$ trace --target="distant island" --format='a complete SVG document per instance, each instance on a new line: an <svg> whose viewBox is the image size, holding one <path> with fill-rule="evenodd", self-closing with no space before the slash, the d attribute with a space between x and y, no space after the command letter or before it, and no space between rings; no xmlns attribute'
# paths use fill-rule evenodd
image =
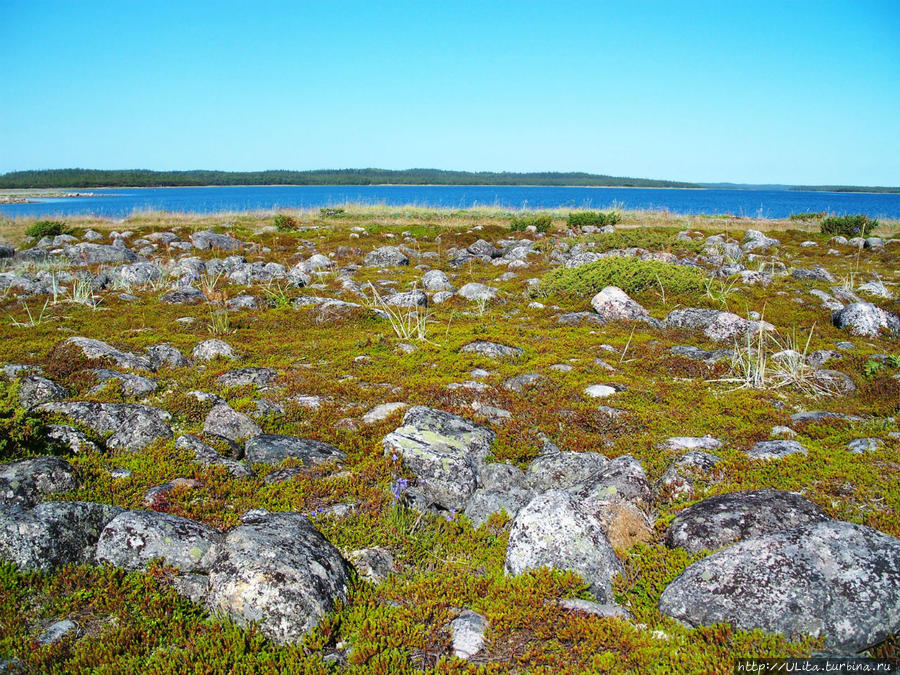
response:
<svg viewBox="0 0 900 675"><path fill-rule="evenodd" d="M0 175L0 189L96 188L105 187L178 187L288 185L457 185L537 186L672 188L715 189L768 189L837 192L874 192L893 193L900 192L900 187L824 186L758 185L726 183L700 183L640 178L620 177L582 172L478 172L429 169L390 170L369 168L363 169L316 170L303 171L275 170L244 172L201 170L175 171L159 171L136 169L120 170L74 169L17 171Z"/></svg>

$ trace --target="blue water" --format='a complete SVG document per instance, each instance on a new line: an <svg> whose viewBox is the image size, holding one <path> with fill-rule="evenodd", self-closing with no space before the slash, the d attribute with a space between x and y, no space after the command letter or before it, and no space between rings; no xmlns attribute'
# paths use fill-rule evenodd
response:
<svg viewBox="0 0 900 675"><path fill-rule="evenodd" d="M243 187L135 188L82 190L103 196L44 200L37 203L0 205L0 213L9 216L42 216L93 215L124 218L136 211L157 210L192 213L267 210L275 208L314 208L351 203L456 208L488 206L522 209L553 208L596 208L649 209L684 214L727 214L738 216L782 218L798 212L862 213L871 217L900 218L900 194L798 192L779 190L710 190L481 186L247 186Z"/></svg>

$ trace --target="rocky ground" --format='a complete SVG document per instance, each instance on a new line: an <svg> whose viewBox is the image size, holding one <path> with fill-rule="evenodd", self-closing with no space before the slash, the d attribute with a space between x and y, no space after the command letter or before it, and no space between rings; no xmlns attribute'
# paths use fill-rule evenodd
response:
<svg viewBox="0 0 900 675"><path fill-rule="evenodd" d="M892 223L877 237L851 240L819 234L814 224L630 214L618 226L571 231L557 211L550 232L510 232L510 215L495 211L452 212L381 208L299 213L279 232L270 214L201 217L149 214L114 223L79 218L72 234L28 242L18 221L4 226L0 291L0 672L492 672L732 672L734 657L862 653L895 659L900 641L900 350L900 245Z"/></svg>

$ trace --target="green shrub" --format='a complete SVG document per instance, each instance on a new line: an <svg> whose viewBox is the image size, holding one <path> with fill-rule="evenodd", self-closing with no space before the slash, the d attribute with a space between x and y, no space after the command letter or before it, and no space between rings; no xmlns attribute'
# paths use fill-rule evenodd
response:
<svg viewBox="0 0 900 675"><path fill-rule="evenodd" d="M39 239L43 237L52 236L71 233L71 229L66 226L65 222L57 221L41 220L28 227L25 232L28 236Z"/></svg>
<svg viewBox="0 0 900 675"><path fill-rule="evenodd" d="M548 215L532 215L513 218L510 227L510 231L514 232L521 231L525 231L527 227L534 226L538 232L546 233L552 229L552 218Z"/></svg>
<svg viewBox="0 0 900 675"><path fill-rule="evenodd" d="M806 212L802 213L798 213L792 214L788 218L792 221L802 221L817 220L822 219L826 216L826 212Z"/></svg>
<svg viewBox="0 0 900 675"><path fill-rule="evenodd" d="M569 214L567 223L570 228L580 228L586 226L593 226L597 227L612 226L621 222L621 215L616 211L603 212L586 211L582 212L573 212Z"/></svg>
<svg viewBox="0 0 900 675"><path fill-rule="evenodd" d="M590 297L608 286L617 286L630 295L651 288L657 288L661 285L667 293L699 292L703 289L704 275L702 271L692 267L674 265L655 260L643 261L638 259L615 256L572 268L561 268L552 271L545 276L538 289L538 294L542 296L557 295L572 297Z"/></svg>
<svg viewBox="0 0 900 675"><path fill-rule="evenodd" d="M274 219L274 224L277 230L281 232L297 230L299 226L298 220L286 214L277 214Z"/></svg>
<svg viewBox="0 0 900 675"><path fill-rule="evenodd" d="M44 425L41 419L29 413L18 404L18 383L0 383L0 462L13 460L39 453L49 448L44 436Z"/></svg>
<svg viewBox="0 0 900 675"><path fill-rule="evenodd" d="M850 238L855 237L865 237L879 225L878 221L861 214L856 215L838 216L832 216L825 218L821 224L821 233L825 234L840 235Z"/></svg>
<svg viewBox="0 0 900 675"><path fill-rule="evenodd" d="M622 249L634 247L642 248L651 251L677 251L700 252L705 246L703 241L690 241L675 239L677 231L670 228L642 228L621 229L610 233L601 233L584 235L583 241L594 244L589 250L596 252L603 252L615 249Z"/></svg>

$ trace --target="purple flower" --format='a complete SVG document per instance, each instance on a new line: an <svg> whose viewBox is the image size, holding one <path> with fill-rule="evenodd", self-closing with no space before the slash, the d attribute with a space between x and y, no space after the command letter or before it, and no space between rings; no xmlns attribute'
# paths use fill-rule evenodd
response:
<svg viewBox="0 0 900 675"><path fill-rule="evenodd" d="M394 502L399 502L404 492L408 488L408 483L407 479L403 478L399 478L392 484L391 489L392 497Z"/></svg>

